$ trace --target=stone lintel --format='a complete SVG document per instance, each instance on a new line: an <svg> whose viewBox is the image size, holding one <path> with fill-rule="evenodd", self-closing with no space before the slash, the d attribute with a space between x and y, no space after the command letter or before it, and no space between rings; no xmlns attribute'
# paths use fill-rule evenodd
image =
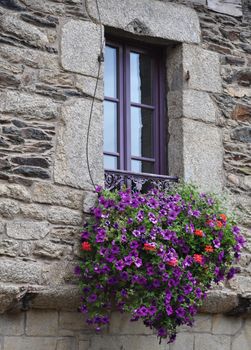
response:
<svg viewBox="0 0 251 350"><path fill-rule="evenodd" d="M121 1L113 0L100 0L99 4L101 21L103 25L122 30L140 36L164 39L172 41L192 43L200 43L200 27L197 13L192 9L181 5L151 0L125 0ZM93 20L99 22L99 17L97 11L95 1L91 0L87 0L87 9L90 16Z"/></svg>

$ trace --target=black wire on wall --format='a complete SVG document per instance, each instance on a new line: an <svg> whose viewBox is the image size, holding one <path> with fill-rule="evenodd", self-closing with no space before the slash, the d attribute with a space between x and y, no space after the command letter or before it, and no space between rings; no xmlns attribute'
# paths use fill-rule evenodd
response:
<svg viewBox="0 0 251 350"><path fill-rule="evenodd" d="M95 0L97 11L100 29L100 52L98 58L98 68L96 82L91 104L90 112L88 122L87 132L86 143L86 158L88 173L93 187L96 188L93 177L91 171L91 169L89 157L89 141L90 137L91 123L93 114L93 110L99 81L102 62L104 61L103 46L104 46L103 37L103 28L102 26L100 13L98 0Z"/></svg>

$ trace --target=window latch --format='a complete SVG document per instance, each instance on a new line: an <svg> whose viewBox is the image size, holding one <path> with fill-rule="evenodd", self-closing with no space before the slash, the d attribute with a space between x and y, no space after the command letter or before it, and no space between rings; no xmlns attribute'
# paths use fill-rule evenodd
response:
<svg viewBox="0 0 251 350"><path fill-rule="evenodd" d="M104 62L104 56L103 51L98 57L98 61L99 63Z"/></svg>
<svg viewBox="0 0 251 350"><path fill-rule="evenodd" d="M188 69L185 76L185 80L188 81L190 78L190 73Z"/></svg>

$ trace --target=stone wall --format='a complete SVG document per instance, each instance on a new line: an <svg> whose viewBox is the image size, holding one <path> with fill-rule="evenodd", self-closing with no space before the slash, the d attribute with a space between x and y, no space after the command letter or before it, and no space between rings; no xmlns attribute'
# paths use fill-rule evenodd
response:
<svg viewBox="0 0 251 350"><path fill-rule="evenodd" d="M71 0L0 0L0 219L0 311L13 310L14 314L4 314L0 320L2 340L0 350L21 349L106 349L159 348L154 338L144 330L130 328L117 318L105 338L92 336L82 323L80 315L72 312L78 305L78 291L72 273L78 254L78 235L85 214L95 198L87 170L85 148L87 125L97 73L98 40L101 35L93 1ZM240 262L241 273L226 286L212 292L202 311L219 312L247 312L251 302L251 237L248 228L251 224L250 214L251 170L250 164L251 118L251 51L250 4L245 0L240 7L240 1L231 1L235 5L230 8L226 3L227 11L218 8L218 1L166 1L148 0L149 6L165 9L165 4L172 3L172 20L182 24L176 32L171 24L164 28L164 43L170 44L170 39L178 43L178 49L187 45L220 60L221 68L221 79L219 85L198 87L198 82L211 68L204 62L204 70L199 70L193 55L189 63L191 80L187 82L188 88L181 97L183 108L181 112L183 123L176 136L184 126L197 125L198 117L202 120L204 133L208 141L208 146L203 148L206 153L215 134L208 136L209 130L217 130L217 150L224 161L218 161L221 171L215 182L223 184L231 205L240 216L239 221L248 240L247 248ZM237 350L237 344L247 350L251 327L250 319L209 316L200 316L198 327L193 333L186 331L170 349L204 349ZM103 178L102 155L102 106L103 92L101 75L94 107L93 121L90 139L90 165L95 182L102 183ZM189 153L195 153L205 162L200 182L208 180L205 176L211 172L211 165L204 159L215 159L215 153L211 151L211 158L205 158L195 141ZM135 13L127 12L131 25L126 27L127 35L139 32L140 21L134 21ZM156 28L150 21L147 26L157 42L161 36L161 16L155 16L154 21L160 21ZM104 11L102 24L115 27L124 26ZM198 103L204 100L211 113L205 114L205 105ZM171 121L178 109L169 111L169 116ZM16 311L29 307L34 308L26 313ZM139 5L142 1L131 1L131 6ZM190 20L183 23L177 15ZM196 109L191 107L192 101L196 101ZM142 40L149 40L143 31ZM188 5L176 8L178 3ZM82 60L84 53L89 59ZM136 16L143 15L141 9Z"/></svg>
<svg viewBox="0 0 251 350"><path fill-rule="evenodd" d="M1 217L0 232L0 273L1 277L0 294L0 311L10 308L22 298L28 290L34 295L39 294L38 305L44 304L41 299L47 300L47 285L57 299L59 294L67 299L67 304L74 309L77 305L77 298L71 301L71 295L77 294L77 287L72 286L72 274L74 263L78 253L78 237L83 218L83 205L90 200L90 194L82 189L88 190L86 167L82 169L80 164L76 167L82 175L75 179L80 184L61 186L60 175L65 176L62 156L64 147L72 147L67 142L68 134L78 129L85 133L87 120L71 118L71 110L81 105L85 110L90 107L89 95L93 93L93 78L70 73L63 69L59 57L59 40L62 23L68 18L86 18L85 11L82 1L11 1L0 1L1 46L0 51L0 99L1 125L0 148L1 155L0 164L0 213ZM85 155L82 134L75 139L83 145L82 150ZM103 170L96 171L101 179ZM72 163L76 154L71 153ZM62 130L67 123L68 130ZM56 138L63 140L56 143ZM54 301L49 299L52 306Z"/></svg>
<svg viewBox="0 0 251 350"><path fill-rule="evenodd" d="M247 296L251 296L250 261L251 263L250 246L251 208L251 170L250 161L251 149L250 145L251 141L251 36L251 23L249 17L232 17L217 13L201 10L198 11L202 31L203 47L219 53L221 62L221 71L223 90L221 94L215 94L213 98L217 105L219 113L218 118L218 125L223 133L224 163L225 179L226 181L225 188L231 195L231 202L235 211L239 216L239 222L242 226L242 229L248 239L247 250L241 261L241 274L230 282L230 287L237 291L237 293L243 293Z"/></svg>
<svg viewBox="0 0 251 350"><path fill-rule="evenodd" d="M142 324L135 326L135 324L130 322L128 316L118 317L114 313L109 328L100 335L93 335L83 322L83 317L81 313L51 310L34 310L36 309L21 313L8 313L3 315L0 320L0 350L7 350L103 350L134 350L138 349L151 350L157 349L162 350L241 350L250 350L251 334L251 318L246 319L239 317L226 317L219 314L213 315L198 315L193 329L184 327L180 330L175 343L170 345L163 341L160 345L155 334L154 334Z"/></svg>

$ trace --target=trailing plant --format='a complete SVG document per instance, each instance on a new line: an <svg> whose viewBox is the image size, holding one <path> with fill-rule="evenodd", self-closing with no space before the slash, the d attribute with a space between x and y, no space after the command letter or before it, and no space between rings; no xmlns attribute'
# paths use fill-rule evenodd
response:
<svg viewBox="0 0 251 350"><path fill-rule="evenodd" d="M171 341L175 339L177 326L184 324L192 326L196 313L212 283L232 278L236 271L232 265L235 258L238 259L245 241L233 218L226 214L218 197L200 193L193 185L180 185L167 192L162 192L154 189L145 194L134 192L128 189L112 192L98 188L98 203L92 210L92 214L85 224L81 237L82 259L74 271L79 276L81 295L81 312L87 313L87 323L94 326L98 332L103 325L108 324L111 311L116 308L123 312L130 312L132 322L142 319L145 325L156 330L159 337Z"/></svg>

